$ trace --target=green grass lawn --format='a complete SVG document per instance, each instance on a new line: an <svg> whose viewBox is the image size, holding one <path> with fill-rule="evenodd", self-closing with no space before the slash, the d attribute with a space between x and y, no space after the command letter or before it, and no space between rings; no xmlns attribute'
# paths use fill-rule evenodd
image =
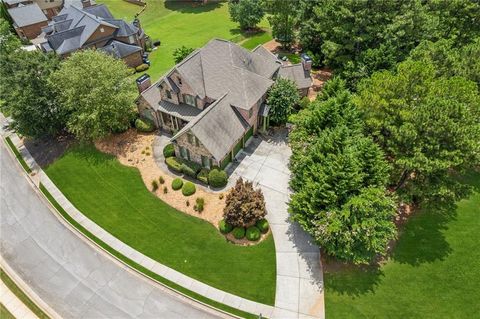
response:
<svg viewBox="0 0 480 319"><path fill-rule="evenodd" d="M272 236L258 245L247 247L236 246L227 242L217 229L207 222L180 212L167 205L147 190L137 169L121 165L114 157L102 153L91 147L73 147L61 158L47 168L46 173L76 207L100 226L127 244L156 260L185 274L215 287L248 299L267 304L273 305L275 294L276 271L274 242Z"/></svg>
<svg viewBox="0 0 480 319"><path fill-rule="evenodd" d="M174 62L172 54L175 49L183 45L194 48L199 48L215 37L245 43L245 47L252 49L257 45L271 40L270 32L266 32L255 35L247 36L241 33L237 23L231 22L228 11L228 5L224 3L211 3L204 6L183 1L166 3L162 0L147 0L147 9L139 16L142 26L147 34L154 40L161 39L161 46L150 54L151 67L147 72L154 82L173 66ZM116 0L98 0L97 3L103 3L107 5L114 16L128 21L132 21L135 13L139 11L141 7L124 1ZM268 23L265 19L259 26L264 29L268 29ZM244 40L249 37L253 38L251 42Z"/></svg>
<svg viewBox="0 0 480 319"><path fill-rule="evenodd" d="M325 273L325 301L327 318L477 318L480 313L480 234L480 173L471 173L466 181L475 187L476 191L469 199L460 201L457 208L448 214L432 211L424 211L414 216L408 222L390 259L385 265L378 269L353 270L334 273Z"/></svg>
<svg viewBox="0 0 480 319"><path fill-rule="evenodd" d="M6 308L1 302L0 305L0 318L3 319L15 319L15 318Z"/></svg>

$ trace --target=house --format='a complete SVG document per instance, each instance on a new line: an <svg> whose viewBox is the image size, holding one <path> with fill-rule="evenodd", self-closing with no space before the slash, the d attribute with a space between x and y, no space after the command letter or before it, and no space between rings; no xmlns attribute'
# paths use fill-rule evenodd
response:
<svg viewBox="0 0 480 319"><path fill-rule="evenodd" d="M37 4L42 12L45 14L48 19L50 19L54 16L58 14L62 8L65 0L3 0L3 1L8 9L17 7L23 5Z"/></svg>
<svg viewBox="0 0 480 319"><path fill-rule="evenodd" d="M130 67L135 67L143 63L142 55L145 47L145 35L138 20L128 23L120 19L115 19L108 9L105 5L91 5L90 1L82 0L83 7L72 5L63 8L60 12L47 26L42 29L44 34L44 42L38 44L43 52L54 52L62 57L66 57L75 51L88 48L101 50L119 59L122 59Z"/></svg>
<svg viewBox="0 0 480 319"><path fill-rule="evenodd" d="M137 102L140 114L150 119L162 130L174 134L171 140L175 147L176 156L199 163L206 167L216 166L225 167L245 145L249 138L260 129L265 129L268 124L268 107L265 103L267 92L277 77L284 77L294 80L301 92L311 85L310 75L301 64L286 66L267 50L260 45L251 52L229 41L218 39L213 39L203 47L195 51L169 71L165 76L142 92ZM144 87L144 78L141 83Z"/></svg>
<svg viewBox="0 0 480 319"><path fill-rule="evenodd" d="M8 9L7 10L9 14L13 21L13 26L16 32L20 38L30 40L36 38L42 32L42 28L48 24L48 19L36 3L26 4L19 3L19 4Z"/></svg>

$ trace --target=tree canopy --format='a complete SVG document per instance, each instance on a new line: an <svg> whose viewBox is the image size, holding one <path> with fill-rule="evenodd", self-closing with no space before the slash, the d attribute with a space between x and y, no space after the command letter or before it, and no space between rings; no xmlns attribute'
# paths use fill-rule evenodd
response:
<svg viewBox="0 0 480 319"><path fill-rule="evenodd" d="M264 17L264 13L263 6L261 2L257 0L229 0L228 4L230 16L233 21L239 23L241 29L245 30L250 29L256 28L257 24L261 22L262 18Z"/></svg>
<svg viewBox="0 0 480 319"><path fill-rule="evenodd" d="M51 83L58 95L61 105L70 115L66 124L68 130L81 140L93 140L104 137L111 133L127 129L134 113L134 101L137 94L133 81L129 77L130 73L125 63L101 52L92 50L85 50L74 53L62 63L60 67L50 78Z"/></svg>
<svg viewBox="0 0 480 319"><path fill-rule="evenodd" d="M224 211L224 215L225 221L231 225L239 227L247 227L251 226L261 219L265 217L266 213L264 197L262 192L260 189L254 190L252 182L244 182L242 178L238 178L236 184L229 192L226 197Z"/></svg>
<svg viewBox="0 0 480 319"><path fill-rule="evenodd" d="M294 108L299 102L300 98L296 85L293 81L286 79L278 78L274 84L268 92L267 97L267 103L270 107L270 119L274 122L278 124L286 123L289 116Z"/></svg>
<svg viewBox="0 0 480 319"><path fill-rule="evenodd" d="M272 29L272 34L275 39L282 44L283 47L289 47L295 40L295 27L298 21L298 0L291 0L287 1L281 0L265 0L263 2L265 9L269 14L268 19Z"/></svg>
<svg viewBox="0 0 480 319"><path fill-rule="evenodd" d="M194 48L190 48L185 46L183 46L174 50L173 54L174 60L176 64L180 63L182 61L195 50Z"/></svg>

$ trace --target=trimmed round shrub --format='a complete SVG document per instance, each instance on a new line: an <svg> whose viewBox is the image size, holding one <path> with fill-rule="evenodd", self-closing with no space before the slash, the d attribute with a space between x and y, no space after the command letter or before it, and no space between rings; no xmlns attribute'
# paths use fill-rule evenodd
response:
<svg viewBox="0 0 480 319"><path fill-rule="evenodd" d="M202 168L198 174L197 174L196 178L200 181L206 184L208 184L208 178L209 170L206 168Z"/></svg>
<svg viewBox="0 0 480 319"><path fill-rule="evenodd" d="M135 68L136 72L141 72L146 71L149 67L149 65L144 63L145 64L142 64L138 66Z"/></svg>
<svg viewBox="0 0 480 319"><path fill-rule="evenodd" d="M252 227L248 227L246 231L246 238L250 241L256 241L260 239L261 233L259 229L255 226L250 226Z"/></svg>
<svg viewBox="0 0 480 319"><path fill-rule="evenodd" d="M237 239L241 239L245 237L245 228L243 227L235 227L232 232L233 236Z"/></svg>
<svg viewBox="0 0 480 319"><path fill-rule="evenodd" d="M151 122L147 120L138 118L135 122L135 126L138 131L145 132L152 132L155 128L154 124Z"/></svg>
<svg viewBox="0 0 480 319"><path fill-rule="evenodd" d="M175 156L175 150L174 145L170 143L171 144L167 144L163 149L163 154L165 158L171 157Z"/></svg>
<svg viewBox="0 0 480 319"><path fill-rule="evenodd" d="M205 203L204 198L200 197L198 198L196 198L196 203L194 207L194 210L199 212L201 213L204 209L204 205Z"/></svg>
<svg viewBox="0 0 480 319"><path fill-rule="evenodd" d="M183 184L183 180L180 178L176 178L172 181L172 185L171 185L173 190L178 190L182 188Z"/></svg>
<svg viewBox="0 0 480 319"><path fill-rule="evenodd" d="M175 157L169 157L165 159L165 161L166 165L172 170L176 172L181 172L182 166L182 162L178 159Z"/></svg>
<svg viewBox="0 0 480 319"><path fill-rule="evenodd" d="M226 234L231 232L233 228L233 226L225 221L226 220L221 220L218 225L221 233Z"/></svg>
<svg viewBox="0 0 480 319"><path fill-rule="evenodd" d="M256 222L256 227L263 233L264 233L268 232L269 228L269 224L267 220L265 219L261 219Z"/></svg>
<svg viewBox="0 0 480 319"><path fill-rule="evenodd" d="M185 182L182 187L182 194L185 196L189 196L193 195L196 191L196 189L195 185L191 182Z"/></svg>
<svg viewBox="0 0 480 319"><path fill-rule="evenodd" d="M227 184L228 177L225 171L217 169L213 169L209 172L208 177L208 182L211 186L216 188L223 187Z"/></svg>

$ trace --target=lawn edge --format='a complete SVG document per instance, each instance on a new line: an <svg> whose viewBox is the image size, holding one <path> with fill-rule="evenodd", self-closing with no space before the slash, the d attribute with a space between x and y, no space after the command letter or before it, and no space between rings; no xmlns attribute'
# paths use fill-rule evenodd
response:
<svg viewBox="0 0 480 319"><path fill-rule="evenodd" d="M88 240L114 258L131 269L151 280L181 295L194 301L223 313L239 318L244 318L253 319L258 318L258 316L226 305L215 301L196 293L173 282L149 270L130 259L113 248L94 235L71 217L53 197L41 182L39 184L39 188L45 198L55 210L56 213L66 222Z"/></svg>
<svg viewBox="0 0 480 319"><path fill-rule="evenodd" d="M6 143L9 147L27 174L31 174L32 172L32 170L25 161L23 157L19 151L16 147L11 140L12 139L8 136L4 138L4 139Z"/></svg>

